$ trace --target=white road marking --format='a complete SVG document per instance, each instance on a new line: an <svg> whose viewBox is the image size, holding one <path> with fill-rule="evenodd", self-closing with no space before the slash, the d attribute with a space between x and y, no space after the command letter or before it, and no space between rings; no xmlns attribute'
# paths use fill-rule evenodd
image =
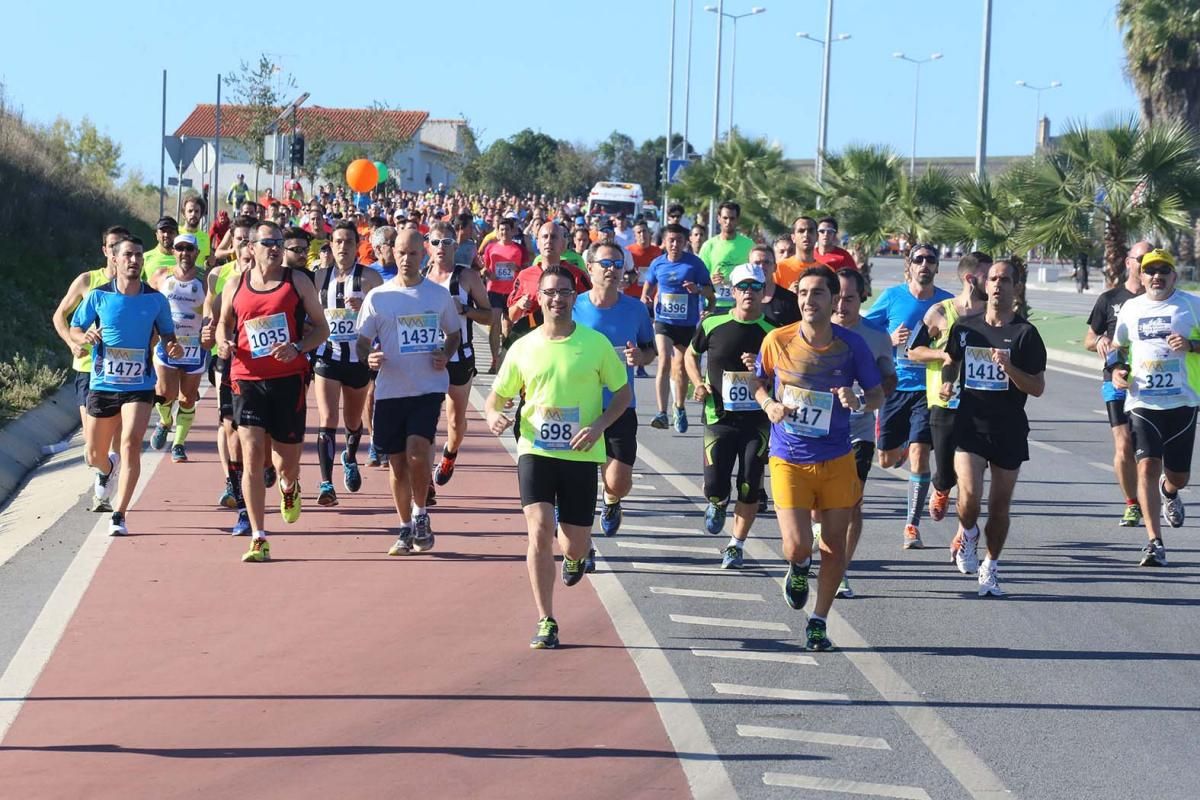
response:
<svg viewBox="0 0 1200 800"><path fill-rule="evenodd" d="M764 738L870 749L883 750L891 750L890 745L882 738L849 735L797 729L737 724L736 728L738 736Z"/></svg>
<svg viewBox="0 0 1200 800"><path fill-rule="evenodd" d="M678 574L723 575L729 575L731 571L713 567L698 566L694 567L670 564L664 564L645 562L632 562L631 567L637 570L655 572Z"/></svg>
<svg viewBox="0 0 1200 800"><path fill-rule="evenodd" d="M763 784L771 786L806 789L864 795L879 797L894 798L901 800L932 800L927 792L919 787L863 782L850 780L827 778L790 773L764 773Z"/></svg>
<svg viewBox="0 0 1200 800"><path fill-rule="evenodd" d="M677 623L720 627L739 628L790 633L791 629L786 623L697 616L689 615L669 614L670 620Z"/></svg>
<svg viewBox="0 0 1200 800"><path fill-rule="evenodd" d="M1115 472L1112 464L1100 462L1093 462L1087 462L1088 465L1096 468L1110 472Z"/></svg>
<svg viewBox="0 0 1200 800"><path fill-rule="evenodd" d="M692 655L699 657L704 657L784 663L795 665L816 666L818 662L812 656L796 653L730 650L718 650L695 648L691 648Z"/></svg>
<svg viewBox="0 0 1200 800"><path fill-rule="evenodd" d="M675 545L622 541L617 542L618 547L635 549L650 550L658 550L674 552L693 553L705 555L714 556L721 552L718 548L714 547L707 548L692 546Z"/></svg>
<svg viewBox="0 0 1200 800"><path fill-rule="evenodd" d="M1048 443L1037 441L1032 439L1028 439L1029 444L1037 448L1050 452L1060 454L1065 454L1070 455L1069 451Z"/></svg>
<svg viewBox="0 0 1200 800"><path fill-rule="evenodd" d="M721 683L713 683L712 685L716 692L720 694L779 699L805 701L849 703L851 699L845 694L786 689L771 687L762 687Z"/></svg>
<svg viewBox="0 0 1200 800"><path fill-rule="evenodd" d="M1103 416L1107 416L1107 411L1105 410L1096 409L1092 409L1092 413Z"/></svg>
<svg viewBox="0 0 1200 800"><path fill-rule="evenodd" d="M659 594L686 597L727 600L759 602L766 602L761 594L714 591L651 586L648 590L653 594Z"/></svg>
<svg viewBox="0 0 1200 800"><path fill-rule="evenodd" d="M639 525L635 524L622 524L621 531L628 531L658 533L671 533L690 534L694 535L701 532L701 528L683 528Z"/></svg>

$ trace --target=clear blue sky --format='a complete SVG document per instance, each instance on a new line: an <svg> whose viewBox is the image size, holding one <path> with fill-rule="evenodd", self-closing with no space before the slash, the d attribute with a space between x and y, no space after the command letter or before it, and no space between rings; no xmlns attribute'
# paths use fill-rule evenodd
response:
<svg viewBox="0 0 1200 800"><path fill-rule="evenodd" d="M85 0L60 0L49 22L45 7L24 2L5 9L8 37L1 75L9 101L36 122L87 116L124 147L123 164L158 178L161 70L168 74L167 129L170 134L197 102L214 101L216 76L271 52L317 105L363 107L378 99L396 108L428 110L434 117L468 116L485 143L527 127L573 141L596 142L618 128L639 141L665 132L670 0L608 0L603 5L579 2L384 3L381 11L296 0L269 17L248 6L199 4L130 0L104 12ZM860 142L880 142L907 156L910 149L914 66L891 58L897 49L919 58L940 50L945 58L922 68L918 155L972 155L975 148L982 0L836 0L834 33L849 32L853 39L833 45L829 149ZM988 147L990 155L1029 154L1033 145L1036 96L1013 82L1064 85L1042 95L1042 109L1057 130L1068 119L1098 123L1114 114L1135 112L1137 101L1122 71L1123 53L1114 20L1115 0L995 0ZM726 12L741 13L762 2L768 11L738 23L736 122L743 131L780 143L789 157L812 157L816 147L821 47L795 38L797 30L823 36L824 0L726 0ZM701 152L711 143L716 15L702 11L706 0L677 0L675 128L681 131L689 1L695 7L689 137ZM727 21L721 128L726 127L730 25ZM228 11L244 7L235 24Z"/></svg>

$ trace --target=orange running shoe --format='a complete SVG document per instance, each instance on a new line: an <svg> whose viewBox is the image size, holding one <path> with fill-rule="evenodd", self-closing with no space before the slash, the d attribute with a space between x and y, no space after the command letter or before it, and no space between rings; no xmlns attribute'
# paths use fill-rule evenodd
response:
<svg viewBox="0 0 1200 800"><path fill-rule="evenodd" d="M910 524L905 526L904 532L903 549L923 549L924 545L921 539L919 529L915 526Z"/></svg>
<svg viewBox="0 0 1200 800"><path fill-rule="evenodd" d="M932 520L938 522L943 520L947 512L949 500L949 491L944 493L933 487L929 500L929 513Z"/></svg>

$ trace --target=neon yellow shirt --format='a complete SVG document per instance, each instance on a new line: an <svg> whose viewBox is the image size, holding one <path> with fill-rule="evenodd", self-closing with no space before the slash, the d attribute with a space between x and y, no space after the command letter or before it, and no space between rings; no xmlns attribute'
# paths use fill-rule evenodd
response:
<svg viewBox="0 0 1200 800"><path fill-rule="evenodd" d="M518 452L572 461L605 463L606 451L602 436L588 451L571 450L569 443L579 429L592 424L603 412L603 387L614 393L627 384L626 369L606 335L579 324L566 339L550 340L540 329L517 340L508 352L493 386L494 392L503 397L515 397L523 391L525 400L521 411Z"/></svg>
<svg viewBox="0 0 1200 800"><path fill-rule="evenodd" d="M83 294L80 300L67 312L66 317L69 324L74 312L86 298L88 293L111 280L107 274L107 267L102 267L88 272L89 284L88 291ZM72 366L75 371L89 373L93 370L92 345L84 345L85 355L81 357L73 357Z"/></svg>
<svg viewBox="0 0 1200 800"><path fill-rule="evenodd" d="M942 362L928 362L926 366L926 381L927 403L929 407L939 407L956 409L958 405L958 395L957 390L949 401L942 399L940 394L942 383ZM941 302L945 319L944 326L937 339L931 340L929 345L931 349L944 350L947 342L949 332L959 317L954 299L948 299Z"/></svg>
<svg viewBox="0 0 1200 800"><path fill-rule="evenodd" d="M164 269L172 269L176 264L176 257L172 254L163 254L157 246L155 248L144 253L144 264L142 274L142 280L148 283L150 279L155 273Z"/></svg>

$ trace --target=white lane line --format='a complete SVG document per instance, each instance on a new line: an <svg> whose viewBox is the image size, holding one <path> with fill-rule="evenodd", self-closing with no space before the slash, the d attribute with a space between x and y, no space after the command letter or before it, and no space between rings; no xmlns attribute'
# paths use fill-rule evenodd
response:
<svg viewBox="0 0 1200 800"><path fill-rule="evenodd" d="M882 738L849 735L807 730L737 724L736 729L739 736L793 741L880 750L891 750L890 745Z"/></svg>
<svg viewBox="0 0 1200 800"><path fill-rule="evenodd" d="M806 789L910 800L932 800L927 792L919 787L873 783L841 779L827 778L790 773L764 773L763 784L771 786Z"/></svg>
<svg viewBox="0 0 1200 800"><path fill-rule="evenodd" d="M785 689L773 687L762 687L721 683L712 683L714 690L720 694L803 701L850 703L849 697L844 694Z"/></svg>
<svg viewBox="0 0 1200 800"><path fill-rule="evenodd" d="M928 703L879 653L873 651L864 639L834 607L828 617L836 628L837 641L845 647L841 652L876 690L974 800L1011 800L1014 796L990 768L942 718ZM642 443L639 448L639 457L680 492L685 497L703 497L702 489ZM745 545L751 556L761 563L769 563L780 558L767 544L752 537ZM704 504L696 502L696 509L702 509ZM783 578L777 577L776 581L782 586Z"/></svg>
<svg viewBox="0 0 1200 800"><path fill-rule="evenodd" d="M689 615L669 614L670 620L676 623L720 627L739 628L790 633L791 629L786 623L698 616Z"/></svg>
<svg viewBox="0 0 1200 800"><path fill-rule="evenodd" d="M1091 374L1077 370L1071 369L1048 363L1046 369L1083 378L1094 380L1099 380L1103 377L1099 373Z"/></svg>
<svg viewBox="0 0 1200 800"><path fill-rule="evenodd" d="M695 648L690 649L694 656L703 657L783 663L807 666L817 666L818 662L811 656L796 653L753 651L727 650L718 650Z"/></svg>
<svg viewBox="0 0 1200 800"><path fill-rule="evenodd" d="M617 542L618 547L646 550L658 550L674 552L691 553L713 556L721 552L718 548L714 547L705 548L693 546L674 545L621 541Z"/></svg>
<svg viewBox="0 0 1200 800"><path fill-rule="evenodd" d="M695 800L726 800L737 796L729 775L696 709L658 642L616 575L610 572L599 572L591 575L588 582L604 606L637 669L676 752L690 754L679 761ZM515 466L518 458L515 441L508 435L499 437ZM486 396L476 387L471 392L472 405L481 412Z"/></svg>
<svg viewBox="0 0 1200 800"><path fill-rule="evenodd" d="M652 586L648 590L653 594L659 594L686 597L726 600L761 602L765 602L762 595L754 593L743 593L714 591Z"/></svg>
<svg viewBox="0 0 1200 800"><path fill-rule="evenodd" d="M713 567L698 566L694 567L670 564L662 564L646 562L631 562L632 569L644 571L678 574L723 575L729 575L731 571Z"/></svg>
<svg viewBox="0 0 1200 800"><path fill-rule="evenodd" d="M1088 465L1096 468L1110 472L1114 471L1112 464L1100 462L1093 462L1087 462Z"/></svg>
<svg viewBox="0 0 1200 800"><path fill-rule="evenodd" d="M1038 441L1032 439L1028 439L1029 444L1037 448L1050 452L1060 454L1070 454L1068 450L1063 449L1054 445Z"/></svg>
<svg viewBox="0 0 1200 800"><path fill-rule="evenodd" d="M659 533L699 534L702 529L698 526L695 528L679 528L673 527L651 526L632 524L622 524L621 531L629 531Z"/></svg>
<svg viewBox="0 0 1200 800"><path fill-rule="evenodd" d="M1095 409L1091 409L1092 413L1103 416L1107 416L1107 411L1105 410Z"/></svg>

